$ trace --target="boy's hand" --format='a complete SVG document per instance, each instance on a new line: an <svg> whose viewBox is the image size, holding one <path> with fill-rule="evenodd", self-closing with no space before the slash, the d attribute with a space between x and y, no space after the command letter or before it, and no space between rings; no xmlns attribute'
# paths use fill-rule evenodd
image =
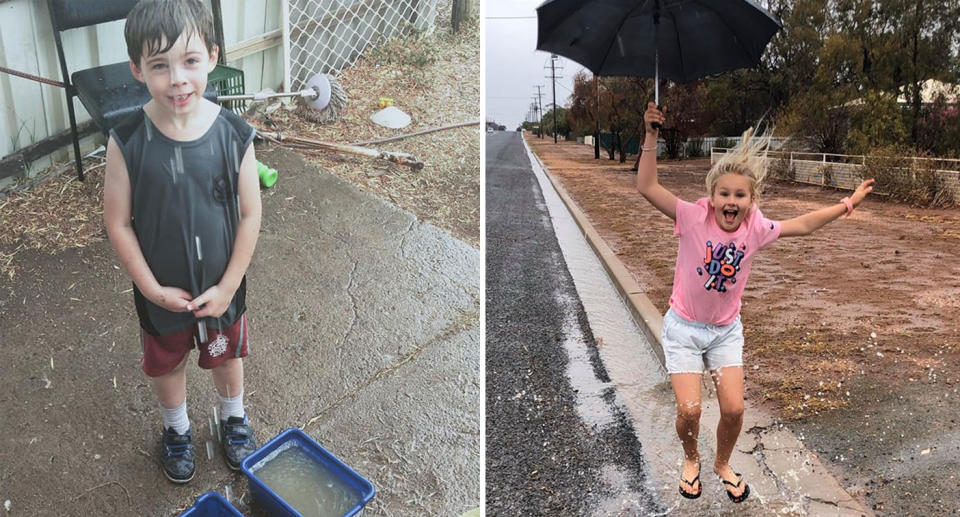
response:
<svg viewBox="0 0 960 517"><path fill-rule="evenodd" d="M191 293L176 287L161 287L150 301L159 306L171 312L188 312L188 305L192 299Z"/></svg>
<svg viewBox="0 0 960 517"><path fill-rule="evenodd" d="M649 132L653 132L657 131L652 127L652 123L656 122L662 124L664 123L667 110L666 106L664 106L662 112L659 110L654 102L649 102L643 117L646 129Z"/></svg>
<svg viewBox="0 0 960 517"><path fill-rule="evenodd" d="M850 200L854 206L858 206L862 201L873 189L873 184L875 183L875 179L869 179L862 182L857 188L852 196L850 196Z"/></svg>
<svg viewBox="0 0 960 517"><path fill-rule="evenodd" d="M209 317L220 317L227 310L233 297L234 292L222 287L218 285L214 285L187 305L187 310L193 311L196 318Z"/></svg>

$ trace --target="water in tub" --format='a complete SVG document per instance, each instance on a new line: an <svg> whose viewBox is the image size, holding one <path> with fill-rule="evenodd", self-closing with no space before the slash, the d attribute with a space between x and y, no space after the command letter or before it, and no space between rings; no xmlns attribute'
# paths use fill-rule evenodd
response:
<svg viewBox="0 0 960 517"><path fill-rule="evenodd" d="M256 464L250 471L289 505L305 517L342 517L359 502L361 496L340 480L322 464L314 459L293 442L288 442Z"/></svg>

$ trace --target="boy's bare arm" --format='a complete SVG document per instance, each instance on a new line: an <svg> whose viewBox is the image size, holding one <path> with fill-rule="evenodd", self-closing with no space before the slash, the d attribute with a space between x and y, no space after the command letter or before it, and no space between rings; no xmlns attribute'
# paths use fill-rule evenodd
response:
<svg viewBox="0 0 960 517"><path fill-rule="evenodd" d="M644 116L644 120L646 127L646 134L643 147L652 151L642 151L641 157L639 161L636 182L636 188L652 205L673 220L676 220L676 209L677 199L675 195L658 183L656 164L656 153L658 132L651 127L652 122L662 123L665 115L659 111L654 103L650 102Z"/></svg>
<svg viewBox="0 0 960 517"><path fill-rule="evenodd" d="M843 203L839 203L781 222L781 237L786 237L807 235L845 214L847 209ZM861 183L849 199L854 207L859 205L866 196L872 191L874 180L869 178Z"/></svg>
<svg viewBox="0 0 960 517"><path fill-rule="evenodd" d="M188 305L188 309L193 311L197 317L213 316L218 317L226 311L249 265L258 239L261 220L261 203L255 154L252 144L246 152L242 160L238 180L238 187L240 218L234 243L233 251L226 270L219 283L200 295Z"/></svg>
<svg viewBox="0 0 960 517"><path fill-rule="evenodd" d="M104 221L109 239L121 263L140 291L146 298L155 304L173 312L185 312L191 297L189 293L176 287L164 287L159 284L146 262L131 224L131 195L130 184L124 159L115 141L110 137L107 147L107 157L104 188Z"/></svg>

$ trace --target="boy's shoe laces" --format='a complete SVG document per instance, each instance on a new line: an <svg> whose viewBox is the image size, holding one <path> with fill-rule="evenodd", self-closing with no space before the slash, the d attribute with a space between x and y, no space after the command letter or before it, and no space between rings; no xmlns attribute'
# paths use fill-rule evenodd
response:
<svg viewBox="0 0 960 517"><path fill-rule="evenodd" d="M168 428L163 434L161 442L162 447L161 456L161 466L166 477L174 483L185 483L193 478L195 472L194 453L194 448L191 442L191 433L189 429L183 434L177 434L173 428Z"/></svg>
<svg viewBox="0 0 960 517"><path fill-rule="evenodd" d="M244 458L257 448L253 430L250 427L245 415L244 417L230 417L225 421L220 422L224 443L224 451L228 465L231 469L238 470Z"/></svg>

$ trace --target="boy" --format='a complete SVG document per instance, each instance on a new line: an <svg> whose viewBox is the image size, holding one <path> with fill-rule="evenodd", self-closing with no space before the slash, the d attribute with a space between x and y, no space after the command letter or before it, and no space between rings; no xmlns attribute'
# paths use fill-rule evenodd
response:
<svg viewBox="0 0 960 517"><path fill-rule="evenodd" d="M141 328L144 373L150 377L162 411L161 461L164 473L172 482L185 483L194 477L194 452L187 413L185 367L191 348L199 348L198 366L210 370L221 401L221 432L227 464L234 469L257 447L243 408L243 368L241 360L248 352L245 310L245 274L257 240L262 215L253 145L254 130L236 115L203 98L208 75L216 66L218 49L214 43L212 15L199 0L142 0L129 14L124 32L133 76L145 84L152 97L141 110L110 131L104 187L104 218L109 239L134 285L134 300Z"/></svg>

